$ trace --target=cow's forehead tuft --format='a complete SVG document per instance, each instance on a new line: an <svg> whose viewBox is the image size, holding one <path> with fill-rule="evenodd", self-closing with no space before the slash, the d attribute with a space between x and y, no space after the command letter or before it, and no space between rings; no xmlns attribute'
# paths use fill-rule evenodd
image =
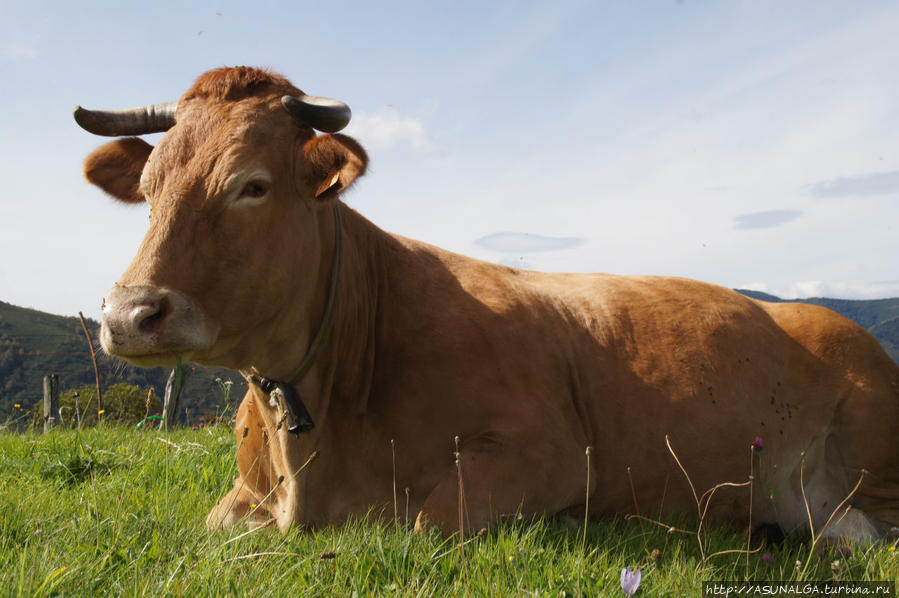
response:
<svg viewBox="0 0 899 598"><path fill-rule="evenodd" d="M285 95L297 95L302 93L283 76L272 71L249 67L226 67L209 71L200 76L182 98L182 101L194 99L209 99L225 101L238 101L252 96Z"/></svg>

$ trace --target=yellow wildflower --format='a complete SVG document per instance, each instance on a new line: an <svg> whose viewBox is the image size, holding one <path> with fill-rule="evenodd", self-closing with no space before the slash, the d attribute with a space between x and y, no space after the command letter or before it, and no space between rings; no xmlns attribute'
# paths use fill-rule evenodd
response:
<svg viewBox="0 0 899 598"><path fill-rule="evenodd" d="M21 409L21 405L17 403L15 403L14 406L14 408L19 409Z"/></svg>
<svg viewBox="0 0 899 598"><path fill-rule="evenodd" d="M98 415L103 415L101 414L105 413L105 409L102 409L98 411Z"/></svg>

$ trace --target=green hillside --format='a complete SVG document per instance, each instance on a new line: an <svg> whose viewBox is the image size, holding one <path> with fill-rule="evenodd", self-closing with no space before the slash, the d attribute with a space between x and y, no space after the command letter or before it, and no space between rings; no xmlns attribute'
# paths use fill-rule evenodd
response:
<svg viewBox="0 0 899 598"><path fill-rule="evenodd" d="M78 317L63 317L13 305L0 301L0 422L15 414L14 405L18 403L23 411L42 400L42 376L55 373L59 376L61 391L95 385L95 380L89 349ZM215 378L233 381L232 401L241 397L247 388L239 374L228 370L195 367L186 381L180 403L179 418L185 419L185 408L189 411L191 420L220 412L223 406L221 389ZM109 357L99 350L99 324L88 318L87 323L97 349L102 389L123 382L146 389L153 388L158 396L162 396L169 371L165 368L142 369Z"/></svg>

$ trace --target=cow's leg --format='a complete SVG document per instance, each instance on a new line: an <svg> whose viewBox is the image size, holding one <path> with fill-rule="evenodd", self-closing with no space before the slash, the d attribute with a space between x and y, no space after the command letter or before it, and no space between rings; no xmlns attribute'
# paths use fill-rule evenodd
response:
<svg viewBox="0 0 899 598"><path fill-rule="evenodd" d="M822 545L845 541L869 543L878 537L877 529L865 512L855 507L847 511L845 507L853 502L848 502L838 508L849 495L860 474L859 470L855 470L856 479L850 479L851 470L846 466L835 434L828 433L817 438L807 448L803 455L797 455L791 470L786 468L778 483L777 506L781 521L787 530L805 537L809 535L809 514L811 515L815 536L822 536Z"/></svg>
<svg viewBox="0 0 899 598"><path fill-rule="evenodd" d="M271 448L267 431L263 420L258 413L253 393L251 389L245 396L238 409L235 426L235 432L238 444L237 459L239 475L233 488L207 516L206 523L208 528L229 527L245 521L252 527L266 523L270 518L267 504L271 499L271 485L270 481L272 477Z"/></svg>
<svg viewBox="0 0 899 598"><path fill-rule="evenodd" d="M245 523L252 528L267 524L270 520L267 509L259 505L260 499L247 487L242 478L238 478L235 482L235 486L212 510L206 518L206 527L211 530L222 528L228 528L241 523Z"/></svg>
<svg viewBox="0 0 899 598"><path fill-rule="evenodd" d="M790 476L781 480L781 503L778 507L789 530L808 532L807 506L811 513L817 535L823 533L823 539L833 544L845 541L868 543L885 535L894 537L899 531L899 399L899 374L890 362L877 368L858 368L857 372L867 372L867 378L860 375L840 403L830 429L811 444L806 451L804 468L798 460ZM804 472L805 499L800 493L800 469ZM852 494L853 488L861 480L858 489ZM844 506L836 508L846 499Z"/></svg>
<svg viewBox="0 0 899 598"><path fill-rule="evenodd" d="M552 514L584 501L587 480L584 450L562 450L558 447L521 445L509 445L500 450L488 447L480 450L462 449L461 468L464 524L467 531L478 530L506 516L520 513L524 515ZM431 525L439 527L446 536L459 530L459 474L454 464L427 497L416 519L415 530L421 530ZM591 476L591 487L595 487L595 476Z"/></svg>
<svg viewBox="0 0 899 598"><path fill-rule="evenodd" d="M850 489L856 483L864 468L864 478L856 494L850 499L853 509L843 520L834 526L832 536L866 537L865 531L875 539L884 535L892 537L899 535L899 373L890 362L877 371L891 373L878 380L873 374L866 384L859 384L846 401L842 403L837 414L835 437L839 451L834 462L842 468Z"/></svg>

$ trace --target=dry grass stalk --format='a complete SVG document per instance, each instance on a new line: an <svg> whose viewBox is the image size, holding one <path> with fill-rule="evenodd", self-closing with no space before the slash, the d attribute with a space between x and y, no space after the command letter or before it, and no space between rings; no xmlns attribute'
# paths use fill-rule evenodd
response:
<svg viewBox="0 0 899 598"><path fill-rule="evenodd" d="M698 523L696 531L676 528L657 520L640 515L633 483L629 467L628 472L637 515L627 515L626 520L644 521L668 529L668 534L679 533L696 537L701 555L701 566L703 570L708 560L718 556L729 554L746 554L746 576L749 577L749 555L759 553L765 544L751 550L752 515L754 492L756 446L752 445L750 449L750 473L748 481L740 483L725 482L717 484L699 496L691 479L672 446L669 438L666 434L665 440L670 453L685 477L692 491L697 510ZM719 551L706 555L707 542L703 537L704 526L710 503L718 489L725 487L739 488L748 486L750 494L749 515L749 524L746 548ZM852 507L846 505L862 484L867 471L862 469L859 479L851 491L833 510L821 530L816 535L808 497L806 496L804 478L806 453L802 452L800 466L800 489L807 516L812 542L805 565L800 569L797 561L797 581L804 577L818 544L838 514L846 506L840 518L845 517Z"/></svg>
<svg viewBox="0 0 899 598"><path fill-rule="evenodd" d="M754 495L754 460L756 445L751 443L750 448L750 465L749 488L749 518L747 530L747 537L745 561L745 578L749 580L749 556L751 548L752 524L752 514Z"/></svg>
<svg viewBox="0 0 899 598"><path fill-rule="evenodd" d="M584 531L582 541L582 551L585 550L587 530L589 519L589 509L590 487L590 478L592 446L587 446L585 450L586 460L586 485Z"/></svg>
<svg viewBox="0 0 899 598"><path fill-rule="evenodd" d="M697 493L691 478L671 445L670 438L666 434L665 441L668 449L678 467L684 476L691 490L697 511L698 524L696 530L684 530L666 524L660 521L636 514L627 516L626 520L636 519L641 522L645 521L667 529L669 534L674 533L679 533L696 537L701 557L701 567L704 569L709 559L725 554L752 554L759 551L761 547L755 550L750 550L749 542L746 549L740 549L720 551L707 555L708 541L704 536L705 521L711 501L715 494L720 488L729 487L738 488L748 486L752 489L752 464L750 468L750 480L741 483L727 482L720 483L705 491L700 497ZM636 509L637 503L632 478L631 486ZM752 507L750 503L750 518ZM630 479L630 470L627 471Z"/></svg>
<svg viewBox="0 0 899 598"><path fill-rule="evenodd" d="M409 525L409 518L410 496L410 491L409 487L404 488L405 494L405 524L407 528Z"/></svg>
<svg viewBox="0 0 899 598"><path fill-rule="evenodd" d="M461 553L463 568L465 571L465 553L464 549L465 545L464 528L464 493L461 458L460 440L459 436L454 436L455 450L454 454L457 473L458 485L458 514L459 536L460 542L459 546Z"/></svg>
<svg viewBox="0 0 899 598"><path fill-rule="evenodd" d="M245 537L269 526L276 522L276 518L271 518L266 521L257 527L248 530L240 534L229 539L222 544L222 546L226 545L239 540Z"/></svg>
<svg viewBox="0 0 899 598"><path fill-rule="evenodd" d="M804 470L806 454L807 453L803 452L800 467L800 485L805 508L809 519L809 525L812 541L807 559L801 570L797 568L797 580L801 580L805 575L818 544L826 531L832 523L835 516L860 488L865 476L868 472L862 468L858 481L849 493L833 510L822 528L817 535L815 533L810 510L810 506L806 496L804 485ZM852 509L850 504L840 517L840 521Z"/></svg>
<svg viewBox="0 0 899 598"><path fill-rule="evenodd" d="M283 552L259 552L235 557L223 560L222 563L261 557L274 556L285 556L301 558L310 558L310 555L306 555L297 553Z"/></svg>
<svg viewBox="0 0 899 598"><path fill-rule="evenodd" d="M630 466L627 466L627 473L635 510L641 529L641 534L643 541L645 551L649 552L646 536L646 532L643 520L640 516L640 510L634 485Z"/></svg>
<svg viewBox="0 0 899 598"><path fill-rule="evenodd" d="M394 525L397 525L398 521L398 509L397 494L396 471L396 466L395 443L393 438L390 441L392 457L392 487L393 495L394 517Z"/></svg>

